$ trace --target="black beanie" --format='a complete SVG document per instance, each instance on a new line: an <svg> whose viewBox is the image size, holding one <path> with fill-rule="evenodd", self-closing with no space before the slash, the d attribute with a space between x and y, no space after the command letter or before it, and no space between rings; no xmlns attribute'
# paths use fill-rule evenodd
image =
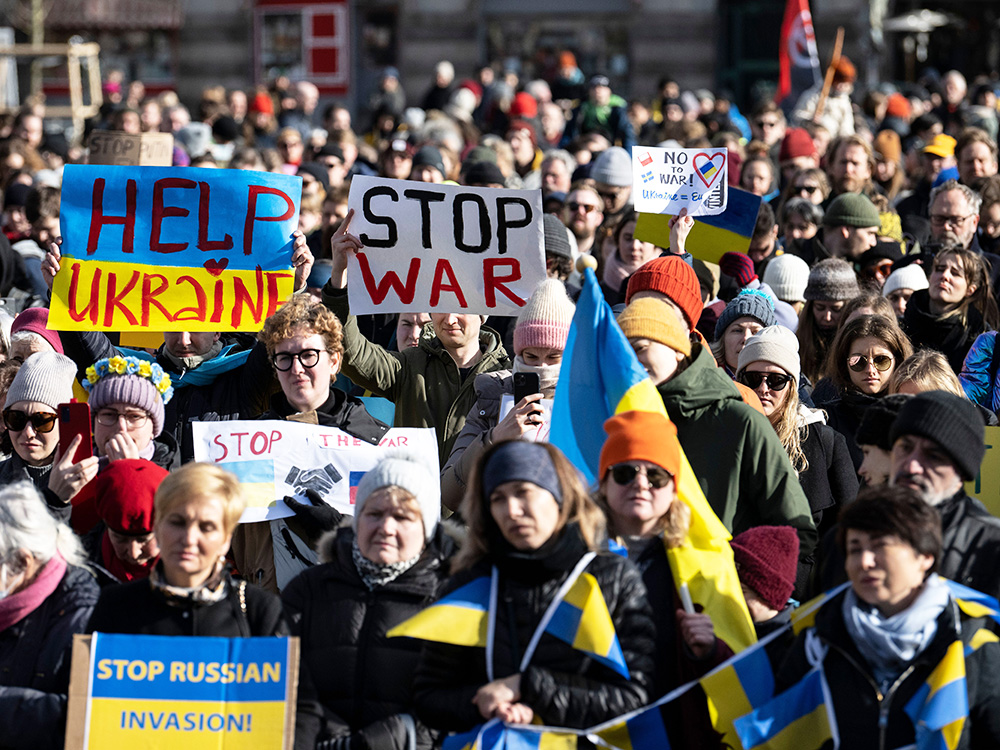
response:
<svg viewBox="0 0 1000 750"><path fill-rule="evenodd" d="M889 438L890 430L902 407L912 396L908 394L892 394L880 398L866 408L862 417L856 433L856 441L858 445L867 445L877 447L887 452L891 451L892 443Z"/></svg>
<svg viewBox="0 0 1000 750"><path fill-rule="evenodd" d="M889 439L893 445L899 437L905 435L916 435L933 441L949 455L964 480L969 481L976 477L985 454L985 424L976 406L966 399L945 391L929 391L917 395L904 404L892 426Z"/></svg>

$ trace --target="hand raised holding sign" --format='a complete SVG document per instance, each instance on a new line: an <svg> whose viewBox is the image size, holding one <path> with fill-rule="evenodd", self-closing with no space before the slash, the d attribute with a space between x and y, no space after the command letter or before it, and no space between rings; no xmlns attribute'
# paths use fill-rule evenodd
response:
<svg viewBox="0 0 1000 750"><path fill-rule="evenodd" d="M350 224L354 216L353 208L348 213L338 229L334 233L331 239L332 267L331 272L331 285L337 289L344 289L347 285L347 277L348 259L350 254L359 252L365 248L357 236L349 233Z"/></svg>
<svg viewBox="0 0 1000 750"><path fill-rule="evenodd" d="M43 279L50 290L52 289L55 276L60 269L61 252L59 246L63 242L61 237L49 243L46 255L41 264L41 271Z"/></svg>
<svg viewBox="0 0 1000 750"><path fill-rule="evenodd" d="M688 215L687 207L680 209L677 215L671 217L669 221L670 233L670 252L673 254L684 254L686 239L694 225L694 219Z"/></svg>
<svg viewBox="0 0 1000 750"><path fill-rule="evenodd" d="M314 263L314 257L308 247L305 235L297 229L293 234L294 239L293 244L293 253L291 259L291 263L294 269L295 277L294 289L298 291L305 288L306 284Z"/></svg>

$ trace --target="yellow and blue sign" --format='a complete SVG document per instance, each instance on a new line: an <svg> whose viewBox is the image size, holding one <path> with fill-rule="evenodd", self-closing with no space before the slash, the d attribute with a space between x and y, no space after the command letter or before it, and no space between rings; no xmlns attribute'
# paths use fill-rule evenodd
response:
<svg viewBox="0 0 1000 750"><path fill-rule="evenodd" d="M60 215L63 240L61 268L55 279L49 325L55 330L178 331L259 330L264 320L293 293L292 234L297 227L301 186L300 177L243 170L210 170L194 168L69 165L64 171Z"/></svg>
<svg viewBox="0 0 1000 750"><path fill-rule="evenodd" d="M287 638L233 638L143 636L95 633L91 642L90 668L83 748L133 747L138 748L183 747L187 750L289 747L288 740L293 726L297 661L292 652L293 641Z"/></svg>

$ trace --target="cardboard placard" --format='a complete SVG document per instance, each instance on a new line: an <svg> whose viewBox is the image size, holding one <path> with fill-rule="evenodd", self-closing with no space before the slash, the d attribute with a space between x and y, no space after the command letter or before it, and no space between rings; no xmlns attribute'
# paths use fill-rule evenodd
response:
<svg viewBox="0 0 1000 750"><path fill-rule="evenodd" d="M270 637L238 638L148 636L94 633L74 636L65 746L66 750L82 750L124 747L230 750L245 749L289 750L293 747L299 666L299 639Z"/></svg>
<svg viewBox="0 0 1000 750"><path fill-rule="evenodd" d="M348 266L348 292L352 314L406 312L442 312L516 316L538 284L546 278L540 191L479 188L357 176L352 180L348 206L355 211L349 230L366 246Z"/></svg>
<svg viewBox="0 0 1000 750"><path fill-rule="evenodd" d="M88 163L92 165L143 166L157 166L170 167L173 162L173 135L168 133L153 133L131 134L119 132L95 130L91 133L88 143L89 154Z"/></svg>
<svg viewBox="0 0 1000 750"><path fill-rule="evenodd" d="M292 294L294 281L291 260L301 192L301 177L242 170L69 165L65 168L61 202L62 264L54 283L49 325L52 330L171 331L258 331L265 320Z"/></svg>
<svg viewBox="0 0 1000 750"><path fill-rule="evenodd" d="M247 506L240 523L252 523L292 516L293 512L282 502L285 496L303 496L306 489L313 489L330 505L344 513L353 514L356 489L362 477L391 449L403 448L422 457L436 476L439 466L436 434L434 428L393 428L386 433L377 447L335 428L298 422L272 420L192 422L195 460L214 463L236 475L241 481Z"/></svg>

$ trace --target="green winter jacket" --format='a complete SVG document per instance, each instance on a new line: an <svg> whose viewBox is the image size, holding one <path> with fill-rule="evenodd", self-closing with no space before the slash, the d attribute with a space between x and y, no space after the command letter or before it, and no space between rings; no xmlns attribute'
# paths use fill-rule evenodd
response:
<svg viewBox="0 0 1000 750"><path fill-rule="evenodd" d="M340 320L344 329L343 339L344 353L342 371L352 382L396 404L394 427L434 427L437 433L440 463L444 463L450 455L453 442L464 427L466 418L476 399L474 383L477 374L510 368L510 361L497 332L484 326L480 333L480 345L484 355L462 382L458 366L434 334L432 325L426 325L419 345L402 352L391 352L367 340L359 331L355 316L350 315L346 289L338 290L327 284L322 291L323 302Z"/></svg>
<svg viewBox="0 0 1000 750"><path fill-rule="evenodd" d="M782 445L767 418L744 403L737 388L723 370L717 367L709 351L696 343L688 367L657 387L669 416L676 426L679 440L710 505L733 536L758 525L786 525L796 528L800 541L800 559L808 556L816 545L817 537L808 502Z"/></svg>

